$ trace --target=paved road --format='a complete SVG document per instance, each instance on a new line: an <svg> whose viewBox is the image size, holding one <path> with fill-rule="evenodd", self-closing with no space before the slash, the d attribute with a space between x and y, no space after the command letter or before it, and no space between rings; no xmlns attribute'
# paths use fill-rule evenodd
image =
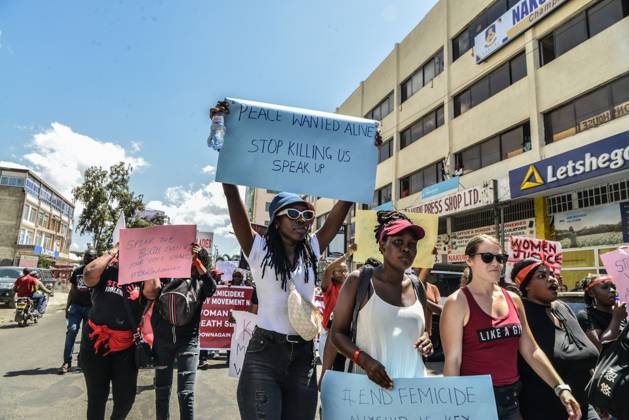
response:
<svg viewBox="0 0 629 420"><path fill-rule="evenodd" d="M57 375L57 370L62 362L63 345L65 336L65 322L63 311L66 295L58 292L51 300L46 316L36 325L18 329L12 319L15 311L0 306L0 420L27 419L61 420L84 419L86 414L86 403L87 399L83 375L79 372L73 371L64 376ZM227 368L224 360L218 360L213 363L212 369L198 372L196 388L196 411L198 419L239 419L235 396L236 380L227 376ZM136 401L128 419L155 419L153 381L153 370L142 370L139 375ZM175 389L171 399L171 418L175 419L179 418ZM74 350L78 352L78 342ZM111 401L107 407L111 409Z"/></svg>

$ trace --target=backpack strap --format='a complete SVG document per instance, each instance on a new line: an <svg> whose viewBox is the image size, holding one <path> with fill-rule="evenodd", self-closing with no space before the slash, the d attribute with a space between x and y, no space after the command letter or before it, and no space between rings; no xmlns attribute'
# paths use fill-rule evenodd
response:
<svg viewBox="0 0 629 420"><path fill-rule="evenodd" d="M368 292L370 281L373 274L373 267L365 265L361 268L360 272L358 288L357 290L353 312L351 327L351 341L355 344L357 333L357 320L361 305ZM354 363L353 360L350 359L346 372L353 372Z"/></svg>

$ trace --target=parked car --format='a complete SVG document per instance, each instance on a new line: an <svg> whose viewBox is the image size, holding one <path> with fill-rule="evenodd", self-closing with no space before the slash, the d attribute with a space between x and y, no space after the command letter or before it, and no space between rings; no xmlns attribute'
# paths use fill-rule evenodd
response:
<svg viewBox="0 0 629 420"><path fill-rule="evenodd" d="M16 298L13 289L14 284L17 278L21 277L25 267L15 266L0 266L0 302L6 305L10 308L15 308ZM56 287L57 279L53 278L51 270L42 268L35 268L31 269L33 273L37 273L40 280L52 293L54 296L54 290Z"/></svg>

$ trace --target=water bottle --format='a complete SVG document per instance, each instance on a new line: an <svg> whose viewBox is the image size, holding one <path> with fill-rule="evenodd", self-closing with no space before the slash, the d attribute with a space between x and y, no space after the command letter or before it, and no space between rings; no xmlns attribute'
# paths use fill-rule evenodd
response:
<svg viewBox="0 0 629 420"><path fill-rule="evenodd" d="M212 120L210 134L207 141L209 146L216 151L220 151L223 145L225 132L226 130L224 122L224 114L221 112L216 112L211 119Z"/></svg>

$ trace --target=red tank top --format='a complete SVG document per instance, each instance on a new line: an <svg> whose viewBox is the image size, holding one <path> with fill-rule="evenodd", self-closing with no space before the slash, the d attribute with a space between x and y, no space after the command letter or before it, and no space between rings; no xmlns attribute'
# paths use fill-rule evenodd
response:
<svg viewBox="0 0 629 420"><path fill-rule="evenodd" d="M508 305L508 312L505 316L498 318L491 317L482 310L467 287L461 288L467 299L470 313L468 322L463 331L462 356L460 371L460 376L481 375L491 374L493 386L500 386L512 384L519 380L517 361L518 348L522 329L517 310L508 292L502 290Z"/></svg>

